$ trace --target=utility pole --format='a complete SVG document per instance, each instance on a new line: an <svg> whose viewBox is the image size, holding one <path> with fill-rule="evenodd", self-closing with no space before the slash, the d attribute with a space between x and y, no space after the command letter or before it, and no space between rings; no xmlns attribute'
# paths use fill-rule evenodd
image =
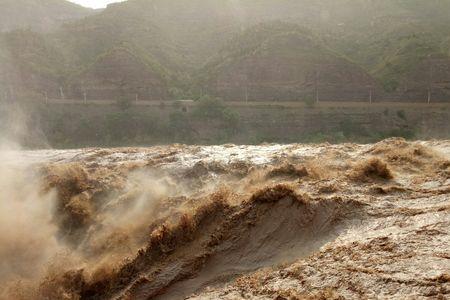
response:
<svg viewBox="0 0 450 300"><path fill-rule="evenodd" d="M432 64L431 55L428 55L429 61L429 81L428 92L427 103L429 104L431 103L432 85Z"/></svg>
<svg viewBox="0 0 450 300"><path fill-rule="evenodd" d="M87 103L87 94L85 86L85 84L84 79L81 84L83 95L83 101L86 106Z"/></svg>
<svg viewBox="0 0 450 300"><path fill-rule="evenodd" d="M136 92L135 97L135 101L137 105L139 99L138 96L138 95Z"/></svg>
<svg viewBox="0 0 450 300"><path fill-rule="evenodd" d="M245 100L247 104L249 99L249 96L248 89L249 75L248 66L249 65L245 64Z"/></svg>
<svg viewBox="0 0 450 300"><path fill-rule="evenodd" d="M372 88L370 88L369 93L369 103L372 104Z"/></svg>
<svg viewBox="0 0 450 300"><path fill-rule="evenodd" d="M248 103L248 87L246 84L245 91L245 102Z"/></svg>
<svg viewBox="0 0 450 300"><path fill-rule="evenodd" d="M64 88L60 87L60 96L61 100L64 100L65 99L63 89Z"/></svg>
<svg viewBox="0 0 450 300"><path fill-rule="evenodd" d="M47 91L44 91L45 104L48 104L48 96Z"/></svg>
<svg viewBox="0 0 450 300"><path fill-rule="evenodd" d="M9 89L8 100L11 101L9 102L14 101L15 95L15 91L14 86L9 86Z"/></svg>
<svg viewBox="0 0 450 300"><path fill-rule="evenodd" d="M318 84L319 80L319 71L316 65L315 76L315 97L316 103L319 103L319 88Z"/></svg>

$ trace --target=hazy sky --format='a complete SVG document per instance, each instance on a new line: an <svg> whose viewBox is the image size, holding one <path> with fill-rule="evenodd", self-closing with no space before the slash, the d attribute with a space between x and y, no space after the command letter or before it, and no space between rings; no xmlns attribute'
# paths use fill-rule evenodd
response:
<svg viewBox="0 0 450 300"><path fill-rule="evenodd" d="M103 8L107 6L107 4L117 2L127 1L125 0L69 0L69 1L82 5L86 7L97 8Z"/></svg>

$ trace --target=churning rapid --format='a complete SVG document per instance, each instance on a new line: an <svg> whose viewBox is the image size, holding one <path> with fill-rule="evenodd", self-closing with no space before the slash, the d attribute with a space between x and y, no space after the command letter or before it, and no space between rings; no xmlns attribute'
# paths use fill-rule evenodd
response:
<svg viewBox="0 0 450 300"><path fill-rule="evenodd" d="M1 299L246 299L405 298L450 298L450 141L408 142L401 139L389 139L373 145L342 144L234 146L183 146L179 145L142 148L23 151L2 151L0 167L0 229L0 267Z"/></svg>

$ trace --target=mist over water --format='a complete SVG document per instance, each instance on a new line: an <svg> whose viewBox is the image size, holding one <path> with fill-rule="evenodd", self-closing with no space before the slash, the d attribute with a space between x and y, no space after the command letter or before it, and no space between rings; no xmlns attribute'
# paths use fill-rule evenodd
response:
<svg viewBox="0 0 450 300"><path fill-rule="evenodd" d="M7 105L3 103L1 107L2 111L2 126L0 133L0 223L1 229L0 234L0 284L4 287L0 295L1 299L15 299L13 295L16 291L15 284L22 284L33 283L43 276L50 262L56 254L64 251L64 245L58 242L57 235L57 227L54 221L54 215L57 198L55 191L46 189L38 169L35 165L24 160L21 143L30 133L27 122L27 117L19 105L11 104Z"/></svg>
<svg viewBox="0 0 450 300"><path fill-rule="evenodd" d="M156 212L161 202L171 196L175 196L181 191L172 180L164 175L147 171L126 171L134 165L123 164L123 175L109 168L103 168L94 183L88 176L84 165L73 163L54 164L42 161L30 160L18 142L14 141L15 133L22 132L21 119L17 118L13 133L9 133L0 148L0 225L0 283L4 288L0 294L0 299L60 299L67 292L58 289L65 280L64 273L78 269L87 280L95 280L107 275L121 265L124 259L133 257L138 249L144 246L149 234L148 224L157 216L167 215L167 212ZM105 190L103 195L94 199L95 187L105 179L112 190Z"/></svg>
<svg viewBox="0 0 450 300"><path fill-rule="evenodd" d="M1 191L0 200L0 225L2 229L0 236L0 255L1 259L0 278L3 286L7 281L17 279L33 279L40 275L45 265L60 249L56 237L57 228L52 221L55 202L56 198L54 192L46 193L42 190L42 183L37 174L33 174L29 166L20 163L20 154L15 153L18 149L12 150L1 150L0 163L0 187Z"/></svg>

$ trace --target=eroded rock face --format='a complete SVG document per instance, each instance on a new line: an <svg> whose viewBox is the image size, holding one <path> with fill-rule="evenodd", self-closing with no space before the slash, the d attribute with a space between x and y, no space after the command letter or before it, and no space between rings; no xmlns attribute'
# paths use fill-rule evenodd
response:
<svg viewBox="0 0 450 300"><path fill-rule="evenodd" d="M384 297L405 298L447 297L450 291L449 282L450 267L448 254L450 209L450 164L449 159L450 141L409 142L399 139L391 139L372 145L324 145L198 146L183 146L179 145L143 148L26 151L4 158L1 170L14 170L25 165L39 180L41 192L32 194L43 202L54 200L54 209L47 211L52 217L45 222L52 247L45 246L47 257L39 257L46 267L28 277L12 268L2 272L1 281L7 288L2 296L8 299L26 299L30 294L36 299L150 299L183 299L187 297L198 299L275 298L369 298ZM23 182L23 188L32 189Z"/></svg>

